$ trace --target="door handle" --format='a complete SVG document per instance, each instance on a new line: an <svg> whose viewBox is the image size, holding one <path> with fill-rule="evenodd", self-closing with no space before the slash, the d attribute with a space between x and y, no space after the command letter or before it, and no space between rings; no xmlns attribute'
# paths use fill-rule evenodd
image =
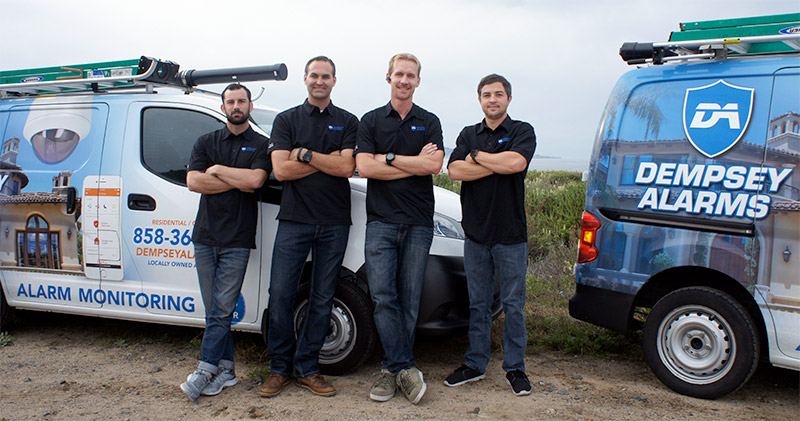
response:
<svg viewBox="0 0 800 421"><path fill-rule="evenodd" d="M127 204L128 202L128 208L132 210L147 211L154 211L156 208L156 203L155 199L148 195L131 193L128 196Z"/></svg>

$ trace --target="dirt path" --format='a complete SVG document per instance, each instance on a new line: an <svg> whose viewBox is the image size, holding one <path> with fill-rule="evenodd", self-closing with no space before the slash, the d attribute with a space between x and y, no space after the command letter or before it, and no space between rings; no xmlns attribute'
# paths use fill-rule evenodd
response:
<svg viewBox="0 0 800 421"><path fill-rule="evenodd" d="M800 407L797 372L772 368L765 363L743 390L712 402L673 394L654 377L644 362L617 361L552 353L527 357L528 372L533 384L533 393L525 398L512 396L502 374L499 354L494 354L485 380L455 388L444 387L442 380L459 362L466 343L465 337L421 339L416 349L419 365L425 374L429 389L418 407L399 396L383 404L370 401L366 392L377 376L379 360L376 355L353 375L331 378L339 393L333 398L319 398L291 384L276 398L264 399L257 396L259 383L251 378L264 363L258 335L237 334L238 384L215 397L201 397L196 403L189 402L177 386L196 365L199 329L173 327L31 312L18 312L19 319L12 331L13 345L0 348L0 369L3 385L0 389L0 419L244 419L248 418L341 420L356 419L761 419L799 419Z"/></svg>

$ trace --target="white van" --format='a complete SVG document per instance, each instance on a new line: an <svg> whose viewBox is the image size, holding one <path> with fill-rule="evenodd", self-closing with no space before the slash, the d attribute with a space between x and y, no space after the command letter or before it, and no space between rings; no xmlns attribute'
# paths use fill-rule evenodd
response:
<svg viewBox="0 0 800 421"><path fill-rule="evenodd" d="M186 167L196 138L225 125L218 94L196 90L196 84L260 80L285 80L287 67L281 65L211 71L180 71L177 64L143 57L139 60L0 72L0 285L0 331L6 331L10 308L48 311L169 324L204 327L204 310L196 276L191 236L200 194L190 192L185 185ZM354 369L369 357L377 343L364 269L364 251L366 179L351 178L352 226L331 317L330 330L320 355L322 371L337 375ZM433 334L461 331L468 325L468 302L463 265L463 235L458 195L436 187L435 235L430 254L418 324L418 332ZM252 252L234 318L234 330L261 332L266 339L269 274L282 186L272 176L262 189L256 249ZM257 105L252 115L257 130L268 137L276 110ZM296 326L300 323L308 288L301 284L296 313ZM496 299L495 314L501 306Z"/></svg>

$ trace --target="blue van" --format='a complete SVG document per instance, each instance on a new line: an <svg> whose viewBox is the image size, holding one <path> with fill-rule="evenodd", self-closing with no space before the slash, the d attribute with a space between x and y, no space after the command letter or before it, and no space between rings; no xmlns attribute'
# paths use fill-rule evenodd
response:
<svg viewBox="0 0 800 421"><path fill-rule="evenodd" d="M800 370L800 169L800 13L787 15L687 23L665 43L625 43L619 52L626 62L640 66L622 76L612 91L598 129L591 160L576 272L576 290L568 306L572 317L622 332L642 329L645 358L658 378L674 391L694 397L715 398L739 389L751 377L761 359L780 367Z"/></svg>

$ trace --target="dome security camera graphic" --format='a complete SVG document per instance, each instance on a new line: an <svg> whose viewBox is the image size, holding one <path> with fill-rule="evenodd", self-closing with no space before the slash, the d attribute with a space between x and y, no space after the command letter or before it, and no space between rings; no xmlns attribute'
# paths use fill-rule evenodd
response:
<svg viewBox="0 0 800 421"><path fill-rule="evenodd" d="M36 108L35 106L31 108L23 130L23 135L31 144L37 158L42 162L48 164L57 164L68 158L75 150L79 142L87 136L91 129L92 108L82 104L80 105L65 105L61 107Z"/></svg>

